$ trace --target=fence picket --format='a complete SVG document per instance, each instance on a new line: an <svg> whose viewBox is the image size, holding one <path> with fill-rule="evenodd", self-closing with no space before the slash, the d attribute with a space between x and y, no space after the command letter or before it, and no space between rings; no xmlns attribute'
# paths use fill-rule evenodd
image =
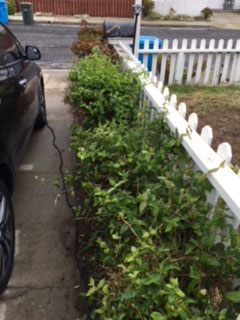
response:
<svg viewBox="0 0 240 320"><path fill-rule="evenodd" d="M156 75L157 73L157 67L158 55L153 55L152 60L152 71L153 75ZM159 41L157 40L154 41L153 49L155 50L156 49L157 51L158 47Z"/></svg>
<svg viewBox="0 0 240 320"><path fill-rule="evenodd" d="M230 147L229 143L224 142L218 146L217 153L223 161L225 161L226 164L228 164L231 162L232 156L231 145ZM219 198L219 195L216 189L214 189L210 192L206 192L206 196L207 202L213 205L215 205L217 202ZM220 241L219 236L217 231L216 239L216 243ZM211 212L210 211L209 218L211 218L213 213Z"/></svg>
<svg viewBox="0 0 240 320"><path fill-rule="evenodd" d="M161 81L159 81L157 85L158 90L162 93L163 89L163 82Z"/></svg>
<svg viewBox="0 0 240 320"><path fill-rule="evenodd" d="M204 140L210 147L213 139L213 131L211 127L207 125L203 127L201 131L201 134L200 135L203 140Z"/></svg>
<svg viewBox="0 0 240 320"><path fill-rule="evenodd" d="M198 117L196 113L192 113L189 115L188 122L189 124L192 129L196 131L198 126Z"/></svg>
<svg viewBox="0 0 240 320"><path fill-rule="evenodd" d="M236 75L235 78L235 82L239 82L240 78L240 55L238 52L237 57L237 61L235 75Z"/></svg>
<svg viewBox="0 0 240 320"><path fill-rule="evenodd" d="M224 161L225 159L225 163L227 164L230 164L232 157L232 149L230 144L226 142L225 142L223 143L222 143L218 146L217 153Z"/></svg>
<svg viewBox="0 0 240 320"><path fill-rule="evenodd" d="M204 79L203 84L207 84L209 81L211 68L212 64L213 54L211 53L209 53L207 58L207 62L206 66L205 75ZM215 40L213 39L211 39L209 43L209 50L213 50L215 46Z"/></svg>
<svg viewBox="0 0 240 320"><path fill-rule="evenodd" d="M235 53L234 56L231 72L230 79L229 83L232 84L236 81L236 78L238 78L238 73L237 75L238 67L238 60L239 54ZM240 50L240 39L236 41L236 46L235 48L239 50Z"/></svg>
<svg viewBox="0 0 240 320"><path fill-rule="evenodd" d="M167 87L166 86L163 90L163 95L166 101L167 99L168 101L169 95L169 88Z"/></svg>
<svg viewBox="0 0 240 320"><path fill-rule="evenodd" d="M178 111L181 116L185 119L187 110L186 105L185 103L180 103L178 107Z"/></svg>
<svg viewBox="0 0 240 320"><path fill-rule="evenodd" d="M194 65L195 54L190 53L188 68L187 75L186 83L189 84L192 82L193 69ZM197 45L197 41L196 39L192 39L191 45L191 49L193 50L196 49Z"/></svg>
<svg viewBox="0 0 240 320"><path fill-rule="evenodd" d="M155 74L152 78L152 80L155 86L157 87L157 81L158 83L157 78Z"/></svg>
<svg viewBox="0 0 240 320"><path fill-rule="evenodd" d="M166 66L167 60L167 54L162 54L160 70L160 80L164 85L165 79ZM162 49L165 50L163 49L168 49L169 43L169 42L166 38L163 42L163 43Z"/></svg>
<svg viewBox="0 0 240 320"><path fill-rule="evenodd" d="M231 55L230 53L226 53L225 55L225 59L224 60L222 73L220 81L220 83L225 83L227 78L227 74L229 67L229 66ZM231 39L229 39L227 43L227 49L232 49L233 47L233 40Z"/></svg>
<svg viewBox="0 0 240 320"><path fill-rule="evenodd" d="M170 98L170 103L176 110L177 102L177 96L174 94L172 94Z"/></svg>
<svg viewBox="0 0 240 320"><path fill-rule="evenodd" d="M185 64L185 55L184 50L187 49L187 45L188 43L187 39L183 39L182 43L182 47L180 48L184 51L179 52L178 56L177 57L177 62L176 66L175 79L176 83L181 84L182 84L183 77Z"/></svg>
<svg viewBox="0 0 240 320"><path fill-rule="evenodd" d="M148 57L149 55L148 54L144 54L143 57L143 63L145 67L147 67L148 61ZM149 49L149 40L145 40L147 41L144 41L144 48L145 50Z"/></svg>
<svg viewBox="0 0 240 320"><path fill-rule="evenodd" d="M169 78L168 82L170 85L173 84L174 80L174 76L176 68L176 65L177 55L178 54L174 53L170 56L170 63ZM178 41L179 40L175 39L174 38L172 48L173 50L178 48Z"/></svg>
<svg viewBox="0 0 240 320"><path fill-rule="evenodd" d="M198 59L197 72L196 70L195 84L198 84L200 80L202 72L202 68L204 55L201 53L200 52ZM200 43L200 49L205 49L206 47L206 40L204 39L202 39Z"/></svg>
<svg viewBox="0 0 240 320"><path fill-rule="evenodd" d="M216 55L216 59L214 69L212 83L213 85L217 85L220 81L219 77L220 73L221 61L222 54L220 53L219 53ZM220 39L218 44L218 48L220 52L223 49L224 45L224 40L222 39Z"/></svg>

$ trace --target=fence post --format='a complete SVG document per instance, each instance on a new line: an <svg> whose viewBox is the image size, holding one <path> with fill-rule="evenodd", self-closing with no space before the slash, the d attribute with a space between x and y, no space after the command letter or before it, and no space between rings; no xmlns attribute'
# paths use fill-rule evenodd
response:
<svg viewBox="0 0 240 320"><path fill-rule="evenodd" d="M139 42L140 33L141 19L141 12L139 16L135 15L136 30L135 35L134 51L134 55L138 58ZM142 6L142 0L136 0L135 2L135 6ZM136 20L137 18L137 22Z"/></svg>

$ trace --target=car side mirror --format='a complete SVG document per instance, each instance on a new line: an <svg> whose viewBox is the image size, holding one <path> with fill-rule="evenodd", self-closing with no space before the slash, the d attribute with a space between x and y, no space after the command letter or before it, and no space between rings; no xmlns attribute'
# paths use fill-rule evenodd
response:
<svg viewBox="0 0 240 320"><path fill-rule="evenodd" d="M26 49L25 50L27 59L34 61L35 60L39 60L41 59L41 55L40 51L37 47L31 46L26 46Z"/></svg>

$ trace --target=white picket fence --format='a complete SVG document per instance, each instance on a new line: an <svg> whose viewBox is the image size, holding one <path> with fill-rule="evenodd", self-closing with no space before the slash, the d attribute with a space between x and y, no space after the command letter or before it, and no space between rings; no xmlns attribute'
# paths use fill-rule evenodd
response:
<svg viewBox="0 0 240 320"><path fill-rule="evenodd" d="M129 47L120 41L115 47L119 55L123 56L124 66L138 72L142 85L142 99L141 104L146 103L151 110L151 115L152 120L159 112L167 112L166 116L169 127L174 134L177 131L182 138L182 145L193 160L197 169L202 171L206 175L213 187L213 191L207 195L207 201L215 206L220 196L225 201L226 205L227 214L233 218L228 221L237 230L240 224L240 172L237 174L232 170L230 164L232 156L231 146L225 142L220 144L216 152L211 148L211 144L213 137L212 128L207 125L202 128L200 135L196 132L198 125L198 117L196 113L192 113L186 121L187 108L184 103L177 104L177 98L174 94L170 96L168 88L163 86L161 81L158 82L156 77L150 74L146 77L146 67L135 58L129 49Z"/></svg>
<svg viewBox="0 0 240 320"><path fill-rule="evenodd" d="M154 41L153 49L149 49L149 41L144 41L144 49L139 49L138 53L143 55L143 63L147 68L149 56L152 61L152 74L157 76L160 81L167 85L171 85L175 83L180 84L190 84L216 85L221 84L237 84L240 80L240 40L236 41L236 45L233 45L233 40L229 39L225 45L224 40L219 40L217 47L214 39L210 40L209 45L206 45L206 40L202 39L198 48L196 39L191 40L191 42L185 39L179 45L179 40L175 39L170 47L169 41L167 39L163 41L162 48L158 49L158 40Z"/></svg>

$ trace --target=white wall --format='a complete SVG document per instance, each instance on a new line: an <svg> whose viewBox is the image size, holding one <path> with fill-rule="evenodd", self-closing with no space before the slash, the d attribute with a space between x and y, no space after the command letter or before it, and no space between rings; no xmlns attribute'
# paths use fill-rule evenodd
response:
<svg viewBox="0 0 240 320"><path fill-rule="evenodd" d="M208 7L212 9L223 9L223 6L224 0L198 0L200 1L192 0L155 0L155 11L163 15L165 15L169 14L170 8L173 8L176 12L176 14L184 14L192 16L197 16L201 15L201 10L205 8L206 7ZM234 9L240 9L240 0L235 0L235 4Z"/></svg>
<svg viewBox="0 0 240 320"><path fill-rule="evenodd" d="M240 0L235 0L235 4L234 9L240 9Z"/></svg>

